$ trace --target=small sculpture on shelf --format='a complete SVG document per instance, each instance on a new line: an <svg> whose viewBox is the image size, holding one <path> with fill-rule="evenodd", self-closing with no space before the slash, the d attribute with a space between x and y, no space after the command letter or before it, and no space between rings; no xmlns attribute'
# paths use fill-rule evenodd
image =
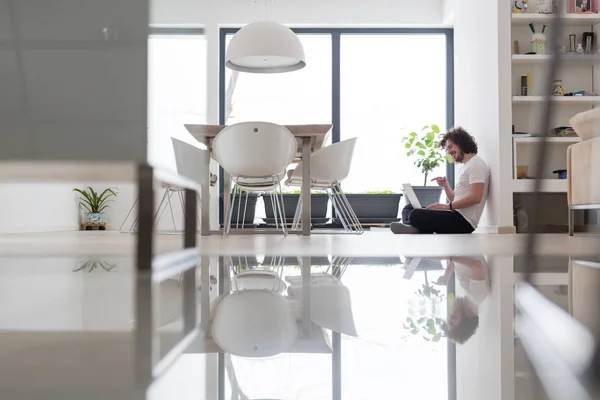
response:
<svg viewBox="0 0 600 400"><path fill-rule="evenodd" d="M554 80L552 90L552 95L555 96L563 96L564 94L564 89L562 85L562 80Z"/></svg>

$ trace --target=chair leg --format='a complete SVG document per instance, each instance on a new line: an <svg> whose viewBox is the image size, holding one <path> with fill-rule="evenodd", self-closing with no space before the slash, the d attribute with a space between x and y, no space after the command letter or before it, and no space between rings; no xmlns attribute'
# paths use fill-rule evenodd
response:
<svg viewBox="0 0 600 400"><path fill-rule="evenodd" d="M226 210L226 214L224 220L225 225L224 230L224 235L228 235L230 231L230 228L232 220L233 209L235 202L235 193L232 197L230 206L228 210Z"/></svg>
<svg viewBox="0 0 600 400"><path fill-rule="evenodd" d="M340 204L338 203L340 202L335 193L332 188L330 194L329 189L327 192L331 201L333 209L335 210L336 214L340 221L345 231L349 231L350 228L348 227L345 214L342 209Z"/></svg>
<svg viewBox="0 0 600 400"><path fill-rule="evenodd" d="M284 236L287 236L287 231L285 213L281 184L279 181L278 185L279 193L276 193L275 196L277 200L277 203L282 223L281 223Z"/></svg>
<svg viewBox="0 0 600 400"><path fill-rule="evenodd" d="M158 208L154 216L154 229L156 230L158 226L158 224L166 208L166 205L165 200L167 199L169 191L170 190L166 189ZM165 204L164 208L163 204Z"/></svg>
<svg viewBox="0 0 600 400"><path fill-rule="evenodd" d="M245 198L244 209L242 219L242 230L244 227L245 223L245 219L247 208L249 194L247 191ZM240 202L241 204L241 201Z"/></svg>
<svg viewBox="0 0 600 400"><path fill-rule="evenodd" d="M122 229L135 207L138 202L139 199L137 197L136 199L126 216L122 224L119 229L119 232L121 233L125 232ZM137 217L136 217L133 222L128 232L129 233L131 233L134 225L137 223Z"/></svg>
<svg viewBox="0 0 600 400"><path fill-rule="evenodd" d="M236 229L239 229L240 211L241 205L241 196L242 194L240 190L239 197L237 212L236 225ZM242 214L242 222L244 218L244 217ZM235 193L234 196L235 198Z"/></svg>
<svg viewBox="0 0 600 400"><path fill-rule="evenodd" d="M340 221L346 220L345 224L342 222L348 232L354 232L352 233L362 234L364 230L346 197L339 186L340 185L335 185L331 188L333 195L336 199L337 207L337 212L340 213Z"/></svg>
<svg viewBox="0 0 600 400"><path fill-rule="evenodd" d="M575 210L570 207L569 206L568 215L568 230L569 236L573 236L574 234L574 212Z"/></svg>
<svg viewBox="0 0 600 400"><path fill-rule="evenodd" d="M274 217L275 224L275 228L277 229L279 228L278 217L277 209L275 201L275 197L272 191L269 194Z"/></svg>
<svg viewBox="0 0 600 400"><path fill-rule="evenodd" d="M174 231L177 231L177 228L175 218L171 201L171 196L172 198L173 191L169 190L167 190L168 194L167 201L168 199L168 204L170 211L170 212L172 219L173 227Z"/></svg>
<svg viewBox="0 0 600 400"><path fill-rule="evenodd" d="M350 217L353 224L356 228L357 233L361 234L365 232L356 214L352 208L347 198L343 192L338 184L336 187L338 193L346 207L347 212Z"/></svg>
<svg viewBox="0 0 600 400"><path fill-rule="evenodd" d="M292 225L292 230L295 230L299 229L299 225L302 208L302 197L300 194L296 208L294 219Z"/></svg>

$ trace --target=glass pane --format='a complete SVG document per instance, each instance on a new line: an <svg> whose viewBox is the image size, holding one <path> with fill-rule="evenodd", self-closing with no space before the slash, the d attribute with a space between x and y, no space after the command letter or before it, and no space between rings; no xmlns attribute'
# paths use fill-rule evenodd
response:
<svg viewBox="0 0 600 400"><path fill-rule="evenodd" d="M175 137L185 141L196 142L182 125L186 123L206 123L207 119L206 62L206 39L204 35L174 35L160 36L150 36L149 43L149 64L148 79L149 83L148 94L149 101L148 110L149 131L148 136L148 152L150 162L156 165L174 168L174 157L170 138Z"/></svg>
<svg viewBox="0 0 600 400"><path fill-rule="evenodd" d="M403 136L412 131L418 131L425 125L437 124L442 131L445 127L446 115L446 35L341 35L341 140L358 137L350 175L343 183L344 190L355 192L389 190L400 192L403 182L423 186L424 176L414 164L415 159L407 157L401 140ZM445 166L443 165L429 174L429 178L445 174Z"/></svg>
<svg viewBox="0 0 600 400"><path fill-rule="evenodd" d="M331 35L299 35L305 51L307 64L305 68L290 73L267 74L238 73L226 68L226 123L230 124L243 121L256 120L287 124L331 123ZM232 36L228 36L227 41L228 46Z"/></svg>
<svg viewBox="0 0 600 400"><path fill-rule="evenodd" d="M245 121L264 121L282 124L316 124L331 123L331 104L332 68L331 35L310 35L298 35L304 47L307 65L303 69L293 72L272 74L240 73L226 68L226 125ZM266 213L263 198L259 197L256 208L256 219L266 218ZM297 188L282 187L285 192L294 192ZM233 35L228 35L226 44L228 45ZM293 164L288 168L293 169L297 165Z"/></svg>

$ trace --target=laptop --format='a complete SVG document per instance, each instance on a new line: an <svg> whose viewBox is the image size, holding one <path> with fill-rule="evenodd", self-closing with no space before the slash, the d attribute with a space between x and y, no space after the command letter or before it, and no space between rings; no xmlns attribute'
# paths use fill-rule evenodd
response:
<svg viewBox="0 0 600 400"><path fill-rule="evenodd" d="M404 194L409 201L413 208L423 208L413 189L411 185L407 183L403 183L405 184L402 184L404 192Z"/></svg>

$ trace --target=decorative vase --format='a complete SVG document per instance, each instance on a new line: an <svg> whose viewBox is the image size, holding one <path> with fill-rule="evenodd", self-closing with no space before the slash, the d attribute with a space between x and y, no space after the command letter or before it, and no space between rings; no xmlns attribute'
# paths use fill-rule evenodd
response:
<svg viewBox="0 0 600 400"><path fill-rule="evenodd" d="M86 216L86 222L89 223L104 223L105 221L105 214L103 213L87 213Z"/></svg>
<svg viewBox="0 0 600 400"><path fill-rule="evenodd" d="M554 80L553 86L552 89L552 95L555 96L563 96L564 94L564 89L562 85L562 80Z"/></svg>

